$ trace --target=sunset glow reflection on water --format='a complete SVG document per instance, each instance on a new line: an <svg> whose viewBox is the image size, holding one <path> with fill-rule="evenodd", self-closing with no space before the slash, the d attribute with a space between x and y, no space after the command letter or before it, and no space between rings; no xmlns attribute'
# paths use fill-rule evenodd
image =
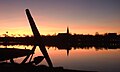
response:
<svg viewBox="0 0 120 72"><path fill-rule="evenodd" d="M69 52L69 55L67 55L67 50L63 49L59 49L56 47L47 47L46 45L46 48L50 57L52 61L54 66L56 67L57 66L61 66L68 69L84 70L100 71L101 72L110 72L114 71L115 72L119 72L120 70L120 48L116 49L106 49L108 50L104 49L104 48L100 50L93 47L88 49L84 48L83 49L81 48L74 49L73 47ZM28 49L32 49L33 46L32 46L17 45L13 46L7 46L9 48L17 48L26 49L24 48ZM42 56L42 54L40 50L39 51L39 47L37 47L35 51L35 55L34 53L33 58L38 56ZM21 63L21 61L26 57L19 57L21 58L17 58L13 59L16 61L14 62ZM44 60L46 59L44 59L41 64L43 64L47 65L46 61ZM0 47L4 48L5 46L0 46Z"/></svg>

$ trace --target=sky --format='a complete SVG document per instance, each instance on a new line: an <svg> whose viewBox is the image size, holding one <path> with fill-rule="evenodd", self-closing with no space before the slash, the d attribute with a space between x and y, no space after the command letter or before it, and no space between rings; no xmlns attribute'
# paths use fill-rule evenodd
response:
<svg viewBox="0 0 120 72"><path fill-rule="evenodd" d="M73 33L80 34L93 34L93 35L97 32L101 33L99 34L110 33L115 33L113 32L120 34L120 0L0 0L0 35L4 34L8 34L9 35L14 34L18 35L18 34L22 35L24 34L28 35L32 35L32 32L28 21L25 13L25 9L29 9L32 15L39 30L39 31L42 35L46 35L51 34L49 35L57 34L62 32L66 32L67 25L69 27L70 31L70 33L75 34ZM6 33L7 32L9 33Z"/></svg>

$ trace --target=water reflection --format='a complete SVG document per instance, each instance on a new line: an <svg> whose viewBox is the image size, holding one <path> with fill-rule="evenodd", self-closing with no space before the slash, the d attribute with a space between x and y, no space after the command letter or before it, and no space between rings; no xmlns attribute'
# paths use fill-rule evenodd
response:
<svg viewBox="0 0 120 72"><path fill-rule="evenodd" d="M46 46L47 50L54 65L55 66L63 66L65 68L69 69L84 70L92 70L92 71L94 70L102 72L119 72L120 70L120 48L114 49L106 49L104 48L98 49L94 47L84 48L78 48L70 47L69 50L69 56L67 56L67 50L69 49L62 48L52 47ZM13 46L6 46L10 48L16 47L14 48L26 49L24 48L28 49L32 49L33 46L17 45ZM42 54L39 49L38 46L35 51L35 55L34 53L33 58L38 56L42 56ZM14 59L16 63L21 63L21 61L26 57L22 57ZM47 65L46 61L45 60L40 64L44 64ZM1 45L0 47L5 47Z"/></svg>
<svg viewBox="0 0 120 72"><path fill-rule="evenodd" d="M102 72L114 72L112 71L119 72L120 70L120 49L107 49L107 50L103 48L100 50L96 50L96 48L95 47L89 48L76 48L78 49L71 48L69 56L66 55L66 50L62 49L64 50L60 50L57 48L50 47L49 52L49 53L52 58L51 58L55 66L62 66L66 68L75 69L81 70L79 69L86 70L94 70Z"/></svg>

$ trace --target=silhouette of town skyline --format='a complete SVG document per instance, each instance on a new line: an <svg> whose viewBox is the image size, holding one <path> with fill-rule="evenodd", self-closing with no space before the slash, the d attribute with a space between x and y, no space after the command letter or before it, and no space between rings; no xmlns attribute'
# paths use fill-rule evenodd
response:
<svg viewBox="0 0 120 72"><path fill-rule="evenodd" d="M65 34L78 35L94 35L92 36L100 35L104 35L102 36L109 34L113 34L120 35L119 33L114 32L110 32L102 33L96 32L93 34L88 34L90 33L86 34L81 34L75 33L71 33L70 30L69 26L67 26L66 31L67 32L62 33L62 32L51 34L43 35L42 33L41 36L56 36L60 34ZM31 34L10 34L9 31L5 31L7 32L1 35L0 36L1 37L33 37L33 35ZM9 33L9 34L8 35L8 33Z"/></svg>
<svg viewBox="0 0 120 72"><path fill-rule="evenodd" d="M67 55L69 55L69 51L73 48L75 49L80 48L84 48L88 49L92 47L95 47L96 50L103 49L103 48L106 49L115 49L120 48L120 35L119 35L116 33L111 33L99 34L97 31L95 35L91 35L87 34L87 35L80 34L76 34L72 35L69 30L69 27L66 28L66 33L59 33L56 35L41 35L42 39L43 40L45 45L51 47L49 46L56 47L60 50L65 49L67 53ZM21 37L13 37L6 35L4 37L0 37L0 45L6 45L4 46L9 45L34 45L35 41L34 40L34 36L25 35L25 37L19 36ZM36 38L39 39L39 38L40 37ZM7 31L6 33L8 33Z"/></svg>

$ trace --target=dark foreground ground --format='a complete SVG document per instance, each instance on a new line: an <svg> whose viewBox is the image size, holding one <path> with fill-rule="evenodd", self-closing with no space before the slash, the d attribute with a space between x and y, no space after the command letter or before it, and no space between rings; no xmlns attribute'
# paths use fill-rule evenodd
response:
<svg viewBox="0 0 120 72"><path fill-rule="evenodd" d="M0 63L0 72L97 72L95 71L89 71L75 70L65 69L62 67L57 67L51 68L44 65L34 66L36 65L26 64L15 64L9 63L3 62L5 63Z"/></svg>

